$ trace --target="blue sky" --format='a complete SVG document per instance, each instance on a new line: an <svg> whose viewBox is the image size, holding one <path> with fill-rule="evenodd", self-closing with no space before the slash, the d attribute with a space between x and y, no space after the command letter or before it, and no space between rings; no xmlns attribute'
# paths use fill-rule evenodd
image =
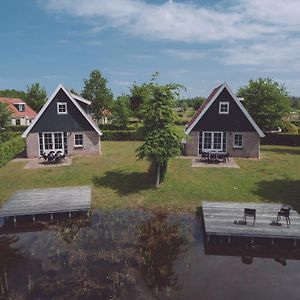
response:
<svg viewBox="0 0 300 300"><path fill-rule="evenodd" d="M83 88L83 79L88 77L91 69L99 69L107 79L115 96L128 92L128 88L134 81L141 83L149 80L154 72L159 71L161 83L173 81L185 85L188 91L182 96L207 96L216 85L225 81L235 90L252 79L268 76L286 85L289 92L300 97L300 0L201 0L196 1L124 0L2 0L0 6L1 11L0 26L0 89L11 88L25 90L27 85L39 81L50 94L59 83L79 91Z"/></svg>

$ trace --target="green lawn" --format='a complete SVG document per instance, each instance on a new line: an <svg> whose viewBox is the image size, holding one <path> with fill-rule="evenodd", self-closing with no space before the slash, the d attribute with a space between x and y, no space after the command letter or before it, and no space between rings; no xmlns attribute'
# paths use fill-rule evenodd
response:
<svg viewBox="0 0 300 300"><path fill-rule="evenodd" d="M103 155L99 157L82 157L74 158L72 166L56 167L34 170L23 170L25 162L11 162L0 170L0 203L4 201L15 191L21 189L84 185L93 185L93 207L109 209L116 208L155 208L159 207L168 210L194 211L201 204L201 200L236 201L261 201L289 203L300 211L300 147L262 146L262 156L261 160L247 159L236 159L241 169L191 168L191 161L186 159L175 159L171 161L165 183L158 189L153 188L151 184L152 177L147 173L148 162L135 160L135 150L140 142L103 142Z"/></svg>

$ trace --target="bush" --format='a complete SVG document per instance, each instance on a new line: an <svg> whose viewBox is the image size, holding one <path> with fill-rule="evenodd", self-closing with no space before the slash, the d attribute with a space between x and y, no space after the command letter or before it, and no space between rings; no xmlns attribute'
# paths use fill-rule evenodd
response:
<svg viewBox="0 0 300 300"><path fill-rule="evenodd" d="M16 126L12 125L7 128L10 130L10 131L23 133L28 127L29 126L22 126L24 125L20 126Z"/></svg>
<svg viewBox="0 0 300 300"><path fill-rule="evenodd" d="M137 132L136 130L102 130L103 133L102 140L107 141L131 141L140 140L138 137Z"/></svg>
<svg viewBox="0 0 300 300"><path fill-rule="evenodd" d="M281 128L284 133L295 134L297 135L299 132L298 127L292 123L288 121L283 121L281 125Z"/></svg>
<svg viewBox="0 0 300 300"><path fill-rule="evenodd" d="M289 134L275 133L267 133L265 137L261 139L261 143L267 145L273 145L292 146L300 146L300 135Z"/></svg>
<svg viewBox="0 0 300 300"><path fill-rule="evenodd" d="M3 131L5 132L0 132L0 144L5 142L15 137L20 135L21 134L17 132Z"/></svg>
<svg viewBox="0 0 300 300"><path fill-rule="evenodd" d="M5 142L0 145L0 167L4 166L7 162L8 162L25 148L25 141L19 136L18 136Z"/></svg>

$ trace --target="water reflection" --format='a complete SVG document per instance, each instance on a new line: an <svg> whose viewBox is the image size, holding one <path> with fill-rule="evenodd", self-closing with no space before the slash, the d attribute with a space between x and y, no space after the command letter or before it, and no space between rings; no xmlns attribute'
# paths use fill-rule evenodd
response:
<svg viewBox="0 0 300 300"><path fill-rule="evenodd" d="M163 288L167 288L169 293L172 289L176 288L177 278L176 274L173 269L173 266L179 255L185 251L184 246L187 242L185 237L180 232L180 223L172 223L168 222L167 215L162 213L156 213L155 215L141 225L137 243L137 249L140 255L140 263L142 271L147 283L151 288L155 288L157 292Z"/></svg>
<svg viewBox="0 0 300 300"><path fill-rule="evenodd" d="M292 244L286 245L276 244L274 248L262 243L253 247L249 243L245 246L233 240L230 247L222 240L207 244L203 236L201 220L190 214L164 214L145 211L131 211L99 212L95 211L90 219L77 217L71 220L65 218L50 220L38 219L35 224L30 223L5 225L6 234L0 235L0 299L175 299L220 299L234 299L243 295L243 299L280 299L284 297L291 299L299 299L300 287L296 283L300 274L299 249Z"/></svg>

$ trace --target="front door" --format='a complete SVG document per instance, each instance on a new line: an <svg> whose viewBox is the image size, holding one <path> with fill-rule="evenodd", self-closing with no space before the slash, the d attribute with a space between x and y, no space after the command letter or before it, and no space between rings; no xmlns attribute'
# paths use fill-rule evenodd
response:
<svg viewBox="0 0 300 300"><path fill-rule="evenodd" d="M205 151L223 151L223 132L203 132L202 141L203 141L202 146L202 150Z"/></svg>
<svg viewBox="0 0 300 300"><path fill-rule="evenodd" d="M43 152L49 153L51 151L56 151L54 152L61 151L64 153L63 132L49 132L47 133L43 133Z"/></svg>

